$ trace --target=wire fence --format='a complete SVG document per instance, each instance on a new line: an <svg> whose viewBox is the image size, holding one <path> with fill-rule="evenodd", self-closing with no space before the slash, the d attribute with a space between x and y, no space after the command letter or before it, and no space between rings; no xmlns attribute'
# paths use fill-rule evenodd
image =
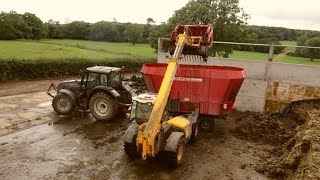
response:
<svg viewBox="0 0 320 180"><path fill-rule="evenodd" d="M213 41L213 44L218 44L235 45L252 46L258 46L269 47L268 60L269 61L273 61L273 57L275 53L274 54L275 47L295 48L299 48L314 49L320 49L320 47L306 46L291 45L273 44L267 44L251 43L247 43L231 42ZM158 51L165 51L165 49L164 47L166 43L167 45L170 40L169 38L158 38ZM251 52L253 51L249 51L247 52Z"/></svg>

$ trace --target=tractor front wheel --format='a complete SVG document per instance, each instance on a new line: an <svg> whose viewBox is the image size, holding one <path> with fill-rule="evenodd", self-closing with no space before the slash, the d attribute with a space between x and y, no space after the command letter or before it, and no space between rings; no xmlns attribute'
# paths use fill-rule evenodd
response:
<svg viewBox="0 0 320 180"><path fill-rule="evenodd" d="M59 114L63 115L67 115L71 113L75 108L75 103L72 98L68 95L63 93L60 93L56 95L52 101L52 105L54 110Z"/></svg>
<svg viewBox="0 0 320 180"><path fill-rule="evenodd" d="M103 120L107 121L113 119L119 110L118 105L114 99L108 95L102 92L98 92L91 97L89 103L89 108L92 115L95 119L99 120Z"/></svg>

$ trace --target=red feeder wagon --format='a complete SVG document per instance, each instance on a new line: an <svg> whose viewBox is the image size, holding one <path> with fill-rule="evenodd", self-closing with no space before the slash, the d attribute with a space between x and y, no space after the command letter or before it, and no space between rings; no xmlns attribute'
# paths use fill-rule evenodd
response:
<svg viewBox="0 0 320 180"><path fill-rule="evenodd" d="M199 108L200 118L200 127L206 130L211 130L214 125L213 117L224 115L230 113L234 104L236 96L246 76L244 70L241 68L225 66L185 65L180 64L178 68L174 79L169 98L168 105L168 111L175 113L189 113L193 111L197 108ZM146 83L147 89L150 92L158 93L167 65L168 64L154 63L144 64L141 70L143 76ZM204 122L201 123L201 118Z"/></svg>

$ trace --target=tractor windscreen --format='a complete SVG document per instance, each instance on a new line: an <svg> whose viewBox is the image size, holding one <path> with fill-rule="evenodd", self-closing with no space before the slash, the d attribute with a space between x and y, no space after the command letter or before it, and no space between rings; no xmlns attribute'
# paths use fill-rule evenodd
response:
<svg viewBox="0 0 320 180"><path fill-rule="evenodd" d="M118 86L121 82L121 72L117 71L119 72L111 72L110 75L110 79L109 83L110 81L110 86L113 87L114 87Z"/></svg>

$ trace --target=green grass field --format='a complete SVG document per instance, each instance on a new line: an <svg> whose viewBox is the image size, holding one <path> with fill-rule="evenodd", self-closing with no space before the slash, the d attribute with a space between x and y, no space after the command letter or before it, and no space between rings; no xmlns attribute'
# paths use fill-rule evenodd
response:
<svg viewBox="0 0 320 180"><path fill-rule="evenodd" d="M308 58L298 57L288 56L286 53L295 51L295 48L291 47L287 47L284 49L284 53L280 54L274 54L273 59L274 62L278 62L289 63L298 64L315 65L320 66L320 60L316 60L312 61ZM230 58L248 60L268 61L268 54L266 53L252 52L244 51L240 51L234 50L232 54L230 54ZM281 41L281 44L286 45L296 45L296 41Z"/></svg>
<svg viewBox="0 0 320 180"><path fill-rule="evenodd" d="M71 40L49 40L45 40L35 41L0 41L0 59L56 59L77 58L98 60L112 58L130 57L143 58L156 58L156 54L150 46L146 44L140 44L134 45L127 43L120 43L98 42L91 41Z"/></svg>
<svg viewBox="0 0 320 180"><path fill-rule="evenodd" d="M99 51L111 53L117 55L128 55L140 57L155 58L156 54L152 48L147 44L139 44L133 45L130 43L121 43L101 42L94 41L80 40L68 40L48 39L43 39L45 40L41 40L38 42L46 43L62 45L66 45L70 46L83 48L88 49L95 51Z"/></svg>
<svg viewBox="0 0 320 180"><path fill-rule="evenodd" d="M316 60L312 61L308 58L298 57L289 56L284 54L277 55L275 54L272 61L277 62L289 63L298 64L315 65L320 66L320 60ZM267 61L268 59L268 54L266 53L253 52L243 51L238 51L234 50L232 54L230 54L230 58L246 60L250 60Z"/></svg>
<svg viewBox="0 0 320 180"><path fill-rule="evenodd" d="M121 56L110 53L106 53L91 51L86 50L77 48L51 44L45 44L33 42L19 41L0 41L0 59L49 59L47 60L54 59L74 58L95 59L103 59L116 56Z"/></svg>
<svg viewBox="0 0 320 180"><path fill-rule="evenodd" d="M156 54L152 48L147 44L139 44L133 45L129 43L120 43L102 42L79 40L66 40L45 39L38 41L0 41L0 60L7 59L23 59L27 60L48 59L46 60L55 59L69 59L67 58L76 59L101 60L113 58L126 58L130 57L139 60L139 58L145 58L156 59ZM274 55L274 62L280 62L300 64L320 65L320 60L311 61L308 58L294 57L284 54ZM267 61L268 57L267 53L240 51L233 51L229 58L233 58L247 60L254 60ZM296 45L296 41L282 41L281 44ZM293 52L295 48L286 48L284 52Z"/></svg>
<svg viewBox="0 0 320 180"><path fill-rule="evenodd" d="M281 41L279 42L283 45L290 45L294 46L298 44L297 43L296 41ZM292 47L287 47L283 50L286 52L294 52L296 48Z"/></svg>
<svg viewBox="0 0 320 180"><path fill-rule="evenodd" d="M268 57L268 54L264 53L255 52L243 51L234 50L232 54L229 55L230 58L239 59L248 60L252 60L267 61Z"/></svg>

